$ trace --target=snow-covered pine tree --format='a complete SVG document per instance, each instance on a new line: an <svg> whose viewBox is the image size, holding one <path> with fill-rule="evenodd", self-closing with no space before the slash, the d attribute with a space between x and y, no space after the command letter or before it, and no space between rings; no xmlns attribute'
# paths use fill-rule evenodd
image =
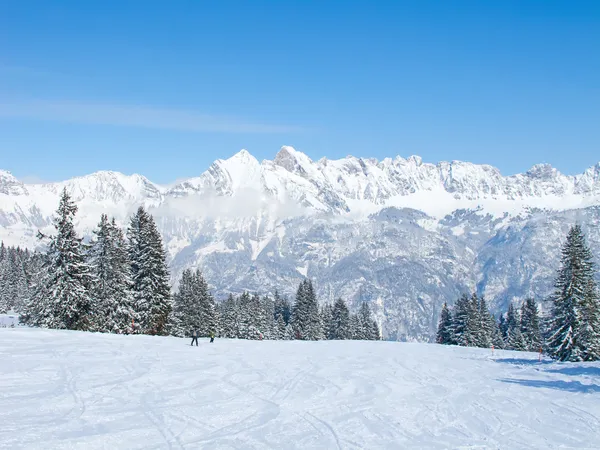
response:
<svg viewBox="0 0 600 450"><path fill-rule="evenodd" d="M527 298L522 305L521 310L521 321L520 325L521 329L521 333L523 337L525 351L536 352L540 350L542 343L539 313L535 300L531 298Z"/></svg>
<svg viewBox="0 0 600 450"><path fill-rule="evenodd" d="M194 275L195 283L194 283L196 294L201 300L201 312L200 335L207 337L216 332L219 327L219 319L215 300L209 290L208 284L200 270L198 268Z"/></svg>
<svg viewBox="0 0 600 450"><path fill-rule="evenodd" d="M88 262L91 268L92 280L90 287L90 294L93 306L92 323L91 329L98 331L126 334L133 332L132 323L136 318L132 302L130 267L127 251L127 247L122 230L118 227L114 218L110 222L107 215L102 214L97 229L93 231L94 236L88 247Z"/></svg>
<svg viewBox="0 0 600 450"><path fill-rule="evenodd" d="M296 298L292 311L291 322L294 332L296 338L304 340L316 340L323 339L323 326L320 315L318 303L312 282L306 279L300 283L297 291Z"/></svg>
<svg viewBox="0 0 600 450"><path fill-rule="evenodd" d="M27 305L24 319L30 324L50 328L80 330L87 330L90 325L90 316L91 302L87 287L90 285L90 270L84 259L82 239L77 236L73 223L77 208L65 188L61 194L59 206L54 221L56 235L48 238L45 270L34 294ZM40 238L46 237L39 233Z"/></svg>
<svg viewBox="0 0 600 450"><path fill-rule="evenodd" d="M282 297L276 289L274 296L274 312L275 318L281 315L286 326L290 321L292 307L289 301L286 297Z"/></svg>
<svg viewBox="0 0 600 450"><path fill-rule="evenodd" d="M132 217L127 231L129 255L131 265L133 300L134 308L139 317L139 324L136 324L136 331L147 334L165 334L168 320L172 306L172 301L170 293L169 274L166 262L166 256L161 237L153 218L143 207L139 207L137 211Z"/></svg>
<svg viewBox="0 0 600 450"><path fill-rule="evenodd" d="M330 304L325 304L321 309L321 321L323 325L323 331L325 339L333 339L333 325L332 321L333 313L333 306Z"/></svg>
<svg viewBox="0 0 600 450"><path fill-rule="evenodd" d="M176 336L183 337L190 336L192 332L197 330L200 322L200 309L199 300L194 294L194 277L191 269L186 269L182 272L177 291L173 297L173 307L172 314L171 333Z"/></svg>
<svg viewBox="0 0 600 450"><path fill-rule="evenodd" d="M362 332L362 325L358 314L350 314L349 327L350 331L349 335L349 339L356 340L361 340L364 338Z"/></svg>
<svg viewBox="0 0 600 450"><path fill-rule="evenodd" d="M505 344L508 340L508 329L506 321L505 316L504 314L500 314L498 320L498 327L500 331L500 333Z"/></svg>
<svg viewBox="0 0 600 450"><path fill-rule="evenodd" d="M436 341L438 344L449 345L453 343L453 326L451 313L446 302L445 302L442 307L439 320L437 333L436 337Z"/></svg>
<svg viewBox="0 0 600 450"><path fill-rule="evenodd" d="M260 299L256 296L252 296L247 292L243 292L241 296L237 300L238 320L237 338L244 339L258 339L259 335L258 329L256 326L256 315L260 313Z"/></svg>
<svg viewBox="0 0 600 450"><path fill-rule="evenodd" d="M488 308L487 303L483 295L478 297L478 316L480 325L479 328L479 347L486 348L490 348L493 342L493 337L496 326L495 320Z"/></svg>
<svg viewBox="0 0 600 450"><path fill-rule="evenodd" d="M381 334L379 325L375 319L372 322L371 335L374 341L375 340L381 340Z"/></svg>
<svg viewBox="0 0 600 450"><path fill-rule="evenodd" d="M570 230L562 250L561 264L555 284L555 292L553 296L553 305L549 325L549 337L547 341L547 349L552 358L562 361L578 361L598 358L589 352L595 353L595 349L600 338L600 326L597 319L599 309L594 279L594 266L591 252L585 241L585 237L579 225L574 225Z"/></svg>
<svg viewBox="0 0 600 450"><path fill-rule="evenodd" d="M344 340L353 338L351 329L350 328L350 314L347 306L343 299L339 298L335 302L333 308L330 335L329 339Z"/></svg>
<svg viewBox="0 0 600 450"><path fill-rule="evenodd" d="M324 339L324 329L315 290L312 281L308 280L306 292L306 297L308 304L309 322L309 327L306 335L306 339L311 340L320 340Z"/></svg>
<svg viewBox="0 0 600 450"><path fill-rule="evenodd" d="M273 338L277 340L282 340L286 339L286 325L282 315L278 315L276 318L274 333Z"/></svg>
<svg viewBox="0 0 600 450"><path fill-rule="evenodd" d="M362 339L369 340L375 340L376 336L373 332L373 320L370 308L368 302L363 302L359 310L358 315L360 320L360 324L361 332Z"/></svg>
<svg viewBox="0 0 600 450"><path fill-rule="evenodd" d="M28 252L18 248L1 246L0 249L1 258L0 256L0 312L13 311L20 311L29 294L29 284L26 273L25 268L30 257Z"/></svg>
<svg viewBox="0 0 600 450"><path fill-rule="evenodd" d="M221 320L220 325L222 336L229 338L240 338L240 333L239 312L238 302L231 293L226 300L221 305L221 314L220 312Z"/></svg>
<svg viewBox="0 0 600 450"><path fill-rule="evenodd" d="M477 340L473 307L473 303L467 294L463 294L457 301L454 307L453 322L453 332L454 330L453 342L458 345L463 346L475 346Z"/></svg>
<svg viewBox="0 0 600 450"><path fill-rule="evenodd" d="M276 334L275 328L275 324L274 301L269 295L261 297L261 321L259 324L259 328L263 335L263 339L275 339L274 335Z"/></svg>
<svg viewBox="0 0 600 450"><path fill-rule="evenodd" d="M5 252L4 244L2 241L2 245L0 248L0 313L6 313L9 308L9 302L10 302L8 293L9 291L8 287L10 283L9 277L11 276L8 262L5 256L6 250Z"/></svg>
<svg viewBox="0 0 600 450"><path fill-rule="evenodd" d="M581 328L576 338L583 350L582 360L587 361L596 361L600 360L600 299L594 278L593 277L588 280L587 288L584 297L584 304L582 305L580 313L581 317Z"/></svg>
<svg viewBox="0 0 600 450"><path fill-rule="evenodd" d="M514 307L513 303L510 303L508 309L506 319L507 335L507 339L505 348L511 350L520 351L524 351L526 348L525 344L521 330L519 311Z"/></svg>
<svg viewBox="0 0 600 450"><path fill-rule="evenodd" d="M495 349L504 349L505 347L505 342L500 328L498 323L492 315L491 317L493 321L492 343Z"/></svg>

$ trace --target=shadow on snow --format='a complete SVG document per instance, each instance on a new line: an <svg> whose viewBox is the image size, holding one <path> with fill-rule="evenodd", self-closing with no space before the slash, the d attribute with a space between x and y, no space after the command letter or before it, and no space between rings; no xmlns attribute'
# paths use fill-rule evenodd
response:
<svg viewBox="0 0 600 450"><path fill-rule="evenodd" d="M502 363L517 365L538 365L551 364L553 361L543 359L541 362L537 359L510 358L499 358L494 360L495 362Z"/></svg>
<svg viewBox="0 0 600 450"><path fill-rule="evenodd" d="M600 393L600 386L593 384L583 384L578 381L569 381L553 380L549 381L522 379L500 379L499 381L531 387L553 389L571 392L588 393Z"/></svg>
<svg viewBox="0 0 600 450"><path fill-rule="evenodd" d="M547 372L557 373L566 375L579 376L591 376L600 377L600 367L592 367L577 366L573 367L563 367L555 369L548 369Z"/></svg>

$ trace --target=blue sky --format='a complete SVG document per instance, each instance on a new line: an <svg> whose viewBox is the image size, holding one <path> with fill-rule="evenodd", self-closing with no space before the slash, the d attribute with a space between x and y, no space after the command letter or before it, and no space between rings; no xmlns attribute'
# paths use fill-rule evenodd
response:
<svg viewBox="0 0 600 450"><path fill-rule="evenodd" d="M99 170L140 173L161 184L202 173L216 158L227 158L244 147L259 159L272 159L281 145L292 145L314 158L409 156L416 153L429 162L455 159L495 165L506 175L527 170L533 164L547 161L565 173L577 173L600 161L600 3L582 1L342 1L54 1L11 0L0 3L0 167L28 179L58 180Z"/></svg>

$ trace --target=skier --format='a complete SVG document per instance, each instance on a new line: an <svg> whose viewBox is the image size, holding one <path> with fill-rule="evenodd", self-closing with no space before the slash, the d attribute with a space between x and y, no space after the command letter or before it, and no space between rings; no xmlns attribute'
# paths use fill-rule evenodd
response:
<svg viewBox="0 0 600 450"><path fill-rule="evenodd" d="M192 341L190 345L194 346L193 345L195 341L196 345L197 347L198 345L198 331L196 330L195 329L192 333Z"/></svg>
<svg viewBox="0 0 600 450"><path fill-rule="evenodd" d="M214 341L215 335L213 331L211 331L210 336L210 343L213 343Z"/></svg>

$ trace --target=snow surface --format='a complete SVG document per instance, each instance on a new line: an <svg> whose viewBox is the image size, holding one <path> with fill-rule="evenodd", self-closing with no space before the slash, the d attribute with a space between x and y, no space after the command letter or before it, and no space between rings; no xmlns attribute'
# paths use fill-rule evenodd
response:
<svg viewBox="0 0 600 450"><path fill-rule="evenodd" d="M189 340L146 336L124 336L19 328L0 331L0 448L91 449L101 448L146 449L160 448L261 449L470 448L500 448L504 449L597 448L600 441L600 364L574 364L538 363L536 354L491 351L394 342L354 342L242 341L217 339L213 345L203 340L199 347L189 347Z"/></svg>

